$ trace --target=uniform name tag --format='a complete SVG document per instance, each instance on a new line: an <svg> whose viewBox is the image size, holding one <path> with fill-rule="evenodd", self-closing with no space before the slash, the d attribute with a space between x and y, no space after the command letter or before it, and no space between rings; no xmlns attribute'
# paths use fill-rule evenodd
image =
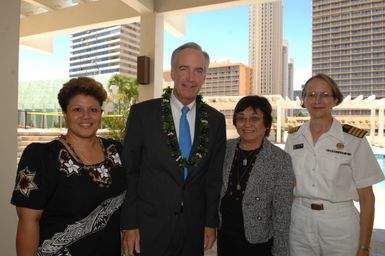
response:
<svg viewBox="0 0 385 256"><path fill-rule="evenodd" d="M303 144L299 144L293 145L293 150L300 149L304 147L304 144L302 143Z"/></svg>
<svg viewBox="0 0 385 256"><path fill-rule="evenodd" d="M326 149L327 152L335 153L345 155L351 156L352 154L348 152L344 152L330 149Z"/></svg>

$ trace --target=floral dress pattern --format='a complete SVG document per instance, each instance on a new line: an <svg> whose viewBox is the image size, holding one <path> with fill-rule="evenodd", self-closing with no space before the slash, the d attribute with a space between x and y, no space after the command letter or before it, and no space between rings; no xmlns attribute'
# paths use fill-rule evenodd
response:
<svg viewBox="0 0 385 256"><path fill-rule="evenodd" d="M94 165L84 165L76 160L58 139L46 144L38 143L30 144L24 151L19 163L14 190L11 201L15 206L43 210L40 222L40 239L38 251L38 255L120 255L120 232L119 228L120 212L120 207L124 199L126 186L126 180L119 154L121 147L120 143L109 139L101 139L106 153L106 160Z"/></svg>

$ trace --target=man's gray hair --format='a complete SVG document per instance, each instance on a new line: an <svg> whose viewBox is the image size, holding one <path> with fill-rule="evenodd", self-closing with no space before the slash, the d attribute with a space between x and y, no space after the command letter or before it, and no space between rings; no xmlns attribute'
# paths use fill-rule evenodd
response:
<svg viewBox="0 0 385 256"><path fill-rule="evenodd" d="M210 60L209 56L207 52L203 51L200 45L194 42L189 42L180 46L173 51L171 58L171 69L172 71L175 67L176 57L178 53L184 49L189 48L191 48L200 51L203 55L205 59L206 62L204 67L204 71L206 74L210 61Z"/></svg>

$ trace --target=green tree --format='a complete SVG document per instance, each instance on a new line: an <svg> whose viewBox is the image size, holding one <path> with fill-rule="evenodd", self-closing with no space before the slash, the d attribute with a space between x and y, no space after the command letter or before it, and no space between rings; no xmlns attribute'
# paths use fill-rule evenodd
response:
<svg viewBox="0 0 385 256"><path fill-rule="evenodd" d="M125 126L130 107L135 104L138 99L139 95L139 85L137 79L117 74L115 74L108 80L108 86L109 96L107 100L108 115L104 117L103 122L103 126L109 129L108 137L122 142L124 138L124 134Z"/></svg>

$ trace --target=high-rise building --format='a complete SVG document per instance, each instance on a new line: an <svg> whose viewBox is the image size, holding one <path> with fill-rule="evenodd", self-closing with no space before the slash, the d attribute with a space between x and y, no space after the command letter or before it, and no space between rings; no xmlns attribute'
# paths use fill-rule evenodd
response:
<svg viewBox="0 0 385 256"><path fill-rule="evenodd" d="M211 62L208 69L206 76L205 82L202 86L200 93L204 96L245 96L250 94L250 87L251 72L252 72L251 68L241 63L232 63L228 61L222 61L220 62ZM170 75L170 71L164 71L164 78L165 86L172 86L172 80Z"/></svg>
<svg viewBox="0 0 385 256"><path fill-rule="evenodd" d="M112 74L116 73L130 77L136 77L137 64L137 58L140 48L140 23L130 23L132 24L114 26L110 27L89 30L73 34L71 38L70 68L69 73L70 77L87 76L91 76L105 74Z"/></svg>
<svg viewBox="0 0 385 256"><path fill-rule="evenodd" d="M294 94L294 59L290 58L289 57L288 64L288 97L293 100L295 99Z"/></svg>
<svg viewBox="0 0 385 256"><path fill-rule="evenodd" d="M265 0L263 1L256 1L250 5L249 30L249 66L253 69L252 80L252 94L265 95L277 94L282 95L282 22L282 0Z"/></svg>
<svg viewBox="0 0 385 256"><path fill-rule="evenodd" d="M354 98L360 95L369 96L373 94L380 98L385 98L385 1L369 0L365 0L349 1L313 0L312 7L312 68L313 74L321 73L325 73L331 76L338 84L344 96L350 95Z"/></svg>
<svg viewBox="0 0 385 256"><path fill-rule="evenodd" d="M289 70L288 59L289 59L288 54L288 41L284 40L282 42L282 89L281 87L282 94L280 94L284 97L288 97L289 95L289 73L288 75Z"/></svg>
<svg viewBox="0 0 385 256"><path fill-rule="evenodd" d="M222 62L215 62L211 63L207 74L205 82L202 86L201 92L203 96L242 96L249 95L250 93L251 68L241 63L232 63L228 61L224 61Z"/></svg>

